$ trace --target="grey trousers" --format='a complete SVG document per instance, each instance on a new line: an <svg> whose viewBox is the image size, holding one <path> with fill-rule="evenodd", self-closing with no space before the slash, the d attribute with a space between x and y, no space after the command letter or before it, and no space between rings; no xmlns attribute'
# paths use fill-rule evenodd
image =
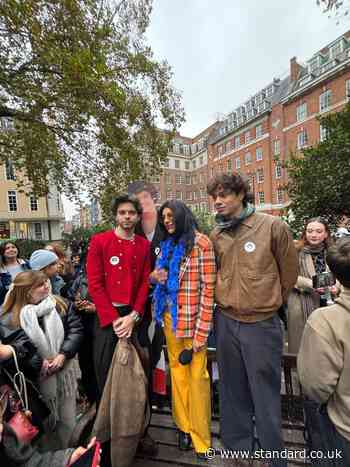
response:
<svg viewBox="0 0 350 467"><path fill-rule="evenodd" d="M243 323L227 317L218 309L215 319L215 326L219 374L221 437L222 443L225 448L237 451L243 450L253 452L257 449L276 451L283 449L280 390L281 386L281 363L283 348L283 335L280 321L277 314L272 318L256 323ZM272 461L271 465L286 466L286 461ZM255 429L258 440L254 439Z"/></svg>

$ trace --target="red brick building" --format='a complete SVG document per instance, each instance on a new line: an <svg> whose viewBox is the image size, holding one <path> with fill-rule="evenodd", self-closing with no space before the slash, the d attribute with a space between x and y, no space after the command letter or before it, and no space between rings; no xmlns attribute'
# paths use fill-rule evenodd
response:
<svg viewBox="0 0 350 467"><path fill-rule="evenodd" d="M278 214L282 208L288 206L288 200L283 188L287 180L287 175L281 164L291 153L318 142L326 136L318 120L320 116L343 109L350 96L350 31L315 54L303 65L299 64L294 56L290 61L290 71L288 76L282 79L275 79L236 108L222 120L211 125L194 138L176 137L163 174L156 182L160 182L160 202L170 199L181 199L197 209L206 209L211 206L206 193L206 181L216 173L238 171L249 177L257 208L269 212Z"/></svg>

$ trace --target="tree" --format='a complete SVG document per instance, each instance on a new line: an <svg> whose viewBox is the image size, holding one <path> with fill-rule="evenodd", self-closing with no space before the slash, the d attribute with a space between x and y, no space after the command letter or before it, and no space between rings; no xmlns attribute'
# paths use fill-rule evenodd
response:
<svg viewBox="0 0 350 467"><path fill-rule="evenodd" d="M335 228L343 216L350 216L350 103L343 111L334 113L320 119L320 123L326 132L327 137L317 145L303 150L301 154L292 154L286 165L288 171L289 179L287 186L287 191L291 201L291 207L294 215L293 228L299 230L304 221L310 217L321 216L327 218L331 225Z"/></svg>
<svg viewBox="0 0 350 467"><path fill-rule="evenodd" d="M76 193L83 188L94 194L123 188L132 179L151 175L157 171L161 162L165 158L172 133L183 121L184 116L180 96L171 85L172 74L168 63L156 61L149 46L145 42L145 32L150 20L153 0L43 0L1 0L0 8L0 117L11 124L11 128L0 132L0 163L9 159L21 175L17 181L20 186L32 189L36 195L47 194L50 179L69 194ZM159 131L159 123L168 131Z"/></svg>
<svg viewBox="0 0 350 467"><path fill-rule="evenodd" d="M323 12L328 13L330 18L333 15L337 19L337 23L339 23L339 18L348 15L350 6L349 4L349 0L315 0L317 1L317 5L322 6L323 10Z"/></svg>

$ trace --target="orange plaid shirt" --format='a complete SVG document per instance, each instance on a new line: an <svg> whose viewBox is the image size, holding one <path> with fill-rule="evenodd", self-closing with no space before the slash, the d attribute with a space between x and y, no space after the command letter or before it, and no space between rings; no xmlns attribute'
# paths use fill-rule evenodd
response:
<svg viewBox="0 0 350 467"><path fill-rule="evenodd" d="M196 232L195 244L189 256L185 257L180 267L179 280L180 282L179 286L176 337L181 338L187 338L191 337L200 342L205 343L208 337L212 325L214 301L214 293L216 281L216 267L214 251L212 244L208 237L203 234Z"/></svg>

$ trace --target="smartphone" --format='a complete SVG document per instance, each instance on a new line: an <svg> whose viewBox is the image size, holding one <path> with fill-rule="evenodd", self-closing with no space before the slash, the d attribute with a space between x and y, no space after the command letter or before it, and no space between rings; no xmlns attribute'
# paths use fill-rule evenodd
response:
<svg viewBox="0 0 350 467"><path fill-rule="evenodd" d="M70 464L70 466L79 467L97 467L98 465L98 461L101 447L99 442L96 442L93 446L86 451L82 456L78 458L78 460L72 464Z"/></svg>

